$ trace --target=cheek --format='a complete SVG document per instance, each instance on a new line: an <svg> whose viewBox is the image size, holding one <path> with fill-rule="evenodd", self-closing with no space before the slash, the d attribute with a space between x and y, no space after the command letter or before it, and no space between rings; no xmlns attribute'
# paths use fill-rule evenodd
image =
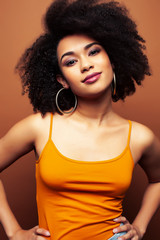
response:
<svg viewBox="0 0 160 240"><path fill-rule="evenodd" d="M62 73L66 81L69 85L70 87L74 86L75 83L76 85L76 80L79 80L80 77L77 69L75 68L77 67L71 67L73 68L68 68L62 71Z"/></svg>
<svg viewBox="0 0 160 240"><path fill-rule="evenodd" d="M104 57L104 61L103 61L105 66L108 68L112 68L112 65L108 56L108 55L105 54Z"/></svg>
<svg viewBox="0 0 160 240"><path fill-rule="evenodd" d="M104 51L100 56L99 54L99 57L95 60L97 60L97 64L103 68L111 69L110 68L112 69L112 65L108 56Z"/></svg>
<svg viewBox="0 0 160 240"><path fill-rule="evenodd" d="M113 71L113 69L110 61L107 57L104 61L104 57L102 60L101 58L98 62L97 60L97 64L99 64L99 67L103 70L101 71L105 71L107 73L112 73Z"/></svg>
<svg viewBox="0 0 160 240"><path fill-rule="evenodd" d="M66 68L63 70L62 71L63 74L66 79L66 80L71 81L74 79L76 78L74 77L80 77L80 72L78 64L75 65L77 66L74 66Z"/></svg>

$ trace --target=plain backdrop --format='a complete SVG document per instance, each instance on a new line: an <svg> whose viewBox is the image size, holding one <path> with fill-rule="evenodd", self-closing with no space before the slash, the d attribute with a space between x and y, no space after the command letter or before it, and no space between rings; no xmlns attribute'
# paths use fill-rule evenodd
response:
<svg viewBox="0 0 160 240"><path fill-rule="evenodd" d="M43 31L42 17L45 13L46 9L52 1L50 0L29 0L25 1L21 0L1 0L0 3L0 117L1 121L0 128L0 135L1 137L18 121L24 118L28 115L32 113L32 108L27 97L21 97L21 85L19 77L14 73L14 67L25 48L29 46ZM113 105L117 112L126 118L143 123L152 129L156 135L160 138L160 96L159 94L160 88L160 30L159 26L160 20L160 0L125 0L123 1L129 9L131 15L136 22L141 35L146 39L147 53L152 70L153 75L145 79L142 87L138 87L136 93L132 96L128 97L125 102L120 102ZM37 225L37 219L35 185L35 158L33 153L29 153L11 166L2 173L1 177L4 183L7 194L8 200L18 220L23 228L27 229ZM136 167L134 173L132 183L124 202L125 214L131 222L137 213L140 206L143 194L147 183L147 179L140 167ZM146 234L143 240L159 240L160 209L153 218L149 226ZM7 239L0 225L0 240L7 240Z"/></svg>

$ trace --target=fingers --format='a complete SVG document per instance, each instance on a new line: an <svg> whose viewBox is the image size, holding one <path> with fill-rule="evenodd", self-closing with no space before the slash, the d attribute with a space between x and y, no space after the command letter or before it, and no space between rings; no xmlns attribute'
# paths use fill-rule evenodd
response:
<svg viewBox="0 0 160 240"><path fill-rule="evenodd" d="M131 224L127 223L126 224L113 229L113 232L116 233L123 232L127 232L131 230L133 229L131 228L133 228Z"/></svg>
<svg viewBox="0 0 160 240"><path fill-rule="evenodd" d="M117 240L139 240L139 237L137 236L129 237L131 236L127 235L129 236L125 235L117 238L119 239Z"/></svg>
<svg viewBox="0 0 160 240"><path fill-rule="evenodd" d="M45 240L47 239L41 236L35 236L35 239L33 240Z"/></svg>
<svg viewBox="0 0 160 240"><path fill-rule="evenodd" d="M119 237L118 236L118 240L140 240L141 238L138 233L135 227L129 223L129 221L124 217L122 216L116 219L114 219L114 221L119 223L123 223L125 225L120 225L120 226L114 229L113 230L114 233L119 233L124 232L125 234Z"/></svg>
<svg viewBox="0 0 160 240"><path fill-rule="evenodd" d="M128 220L123 216L121 216L115 219L112 220L119 223L124 223L124 224L128 222Z"/></svg>
<svg viewBox="0 0 160 240"><path fill-rule="evenodd" d="M137 235L136 237L136 232L135 232L131 230L131 231L128 232L124 235L118 238L118 240L126 240L133 239L131 240L135 239L133 240L138 240Z"/></svg>
<svg viewBox="0 0 160 240"><path fill-rule="evenodd" d="M113 233L117 233L126 232L124 235L119 237L118 240L126 240L133 239L133 237L135 236L136 232L133 232L136 230L134 230L132 225L129 222L124 216L121 216L113 220L118 223L123 223L122 227L121 225L118 227L114 229L113 228ZM138 240L136 239L134 239L134 240Z"/></svg>
<svg viewBox="0 0 160 240"><path fill-rule="evenodd" d="M42 236L49 237L50 235L49 231L45 229L41 228L40 229L37 225L35 228L35 231L36 235L41 235Z"/></svg>
<svg viewBox="0 0 160 240"><path fill-rule="evenodd" d="M127 232L132 229L130 228L132 227L129 222L124 216L121 216L113 220L114 221L118 223L123 223L122 227L121 225L118 227L113 229L113 233L126 232Z"/></svg>
<svg viewBox="0 0 160 240"><path fill-rule="evenodd" d="M139 240L139 238L140 237L136 236L131 239L132 240Z"/></svg>

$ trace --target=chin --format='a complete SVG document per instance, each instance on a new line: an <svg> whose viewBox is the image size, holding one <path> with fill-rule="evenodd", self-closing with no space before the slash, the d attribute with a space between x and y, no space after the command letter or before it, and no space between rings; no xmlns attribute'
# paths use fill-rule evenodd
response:
<svg viewBox="0 0 160 240"><path fill-rule="evenodd" d="M106 89L102 89L98 91L99 90L92 91L94 90L86 92L81 95L80 94L78 95L77 93L77 97L78 96L82 98L91 99L97 99L98 101L98 98L104 97L106 96L107 98L108 94L111 98L111 92L110 87L108 90L108 88Z"/></svg>

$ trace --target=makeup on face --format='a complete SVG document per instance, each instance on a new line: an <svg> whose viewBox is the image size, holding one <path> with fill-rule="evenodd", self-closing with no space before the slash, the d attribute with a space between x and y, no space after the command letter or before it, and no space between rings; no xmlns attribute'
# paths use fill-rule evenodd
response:
<svg viewBox="0 0 160 240"><path fill-rule="evenodd" d="M69 51L69 52L64 53L60 59L60 63L62 63L62 59L66 56L76 55L77 54L73 51ZM84 48L84 50L86 50L90 48L94 45L101 45L97 42L92 42L94 43L87 44ZM97 49L97 51L98 51L98 50Z"/></svg>
<svg viewBox="0 0 160 240"><path fill-rule="evenodd" d="M78 35L74 34L76 35L67 36L60 41L57 48L57 52L58 60L61 71L63 75L63 81L66 82L73 92L78 96L90 96L99 93L99 94L109 87L111 82L112 82L113 76L112 66L109 58L105 50L101 44L93 39L85 35Z"/></svg>
<svg viewBox="0 0 160 240"><path fill-rule="evenodd" d="M90 84L96 82L100 77L102 73L103 72L95 72L93 73L88 75L82 82L86 84Z"/></svg>

